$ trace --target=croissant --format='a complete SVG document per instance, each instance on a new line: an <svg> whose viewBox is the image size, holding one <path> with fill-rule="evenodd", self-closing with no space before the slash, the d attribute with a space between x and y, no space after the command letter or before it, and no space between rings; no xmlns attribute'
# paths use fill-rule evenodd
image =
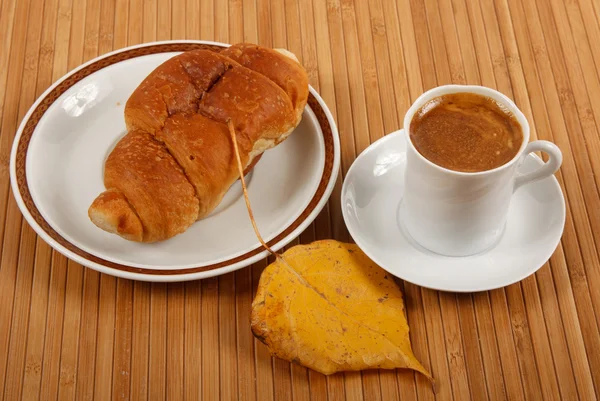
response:
<svg viewBox="0 0 600 401"><path fill-rule="evenodd" d="M264 151L275 146L285 139L299 123L308 98L308 80L306 72L291 53L278 51L249 44L236 44L218 53L206 49L185 52L166 61L149 74L128 99L124 113L127 133L117 144L105 161L104 184L106 189L92 203L88 211L89 218L99 228L132 241L151 242L165 240L185 231L196 221L206 216L218 205L229 188L239 177L231 136L226 124L230 119L233 124L241 160L247 171L251 169Z"/></svg>

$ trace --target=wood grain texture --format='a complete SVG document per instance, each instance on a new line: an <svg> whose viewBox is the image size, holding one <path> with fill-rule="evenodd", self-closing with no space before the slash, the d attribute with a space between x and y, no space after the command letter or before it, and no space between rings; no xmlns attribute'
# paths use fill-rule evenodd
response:
<svg viewBox="0 0 600 401"><path fill-rule="evenodd" d="M600 398L600 44L600 2L593 0L395 0L0 0L0 399L145 400L421 400L594 400ZM252 336L249 326L251 302L261 273L268 261L217 278L180 284L151 284L118 279L89 270L63 257L38 238L23 219L9 188L9 154L17 126L37 96L65 73L91 58L129 45L167 39L199 39L229 42L247 41L293 50L307 69L310 82L327 102L338 124L341 143L341 173L328 206L294 244L326 238L350 241L342 219L339 198L342 180L356 156L377 139L401 127L406 109L423 91L446 83L479 84L498 89L514 99L532 124L532 138L552 140L564 151L564 163L557 176L567 200L567 219L563 238L554 255L536 274L510 287L482 293L457 295L441 293L402 283L414 352L436 378L436 393L425 379L405 370L353 372L328 376L271 357L266 347Z"/></svg>

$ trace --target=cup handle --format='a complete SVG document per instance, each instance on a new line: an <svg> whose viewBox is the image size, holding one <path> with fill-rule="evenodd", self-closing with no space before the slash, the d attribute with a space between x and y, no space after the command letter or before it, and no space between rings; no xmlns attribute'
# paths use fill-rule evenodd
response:
<svg viewBox="0 0 600 401"><path fill-rule="evenodd" d="M545 178L554 174L561 167L563 156L559 148L553 143L543 140L538 140L532 142L527 145L524 151L521 162L532 152L541 151L549 155L549 160L544 165L532 172L521 174L516 177L513 191L515 191L523 185L532 182Z"/></svg>

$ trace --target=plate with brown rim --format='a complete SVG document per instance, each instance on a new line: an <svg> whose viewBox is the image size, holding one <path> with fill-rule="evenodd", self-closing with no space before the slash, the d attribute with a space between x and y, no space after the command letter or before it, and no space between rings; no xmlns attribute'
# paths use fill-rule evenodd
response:
<svg viewBox="0 0 600 401"><path fill-rule="evenodd" d="M149 43L117 50L85 63L60 79L38 98L24 118L15 136L10 163L11 185L18 205L25 218L41 238L62 254L81 264L104 273L124 278L148 281L181 281L205 278L227 273L252 264L267 255L254 234L246 209L239 183L234 184L216 210L210 215L191 226L187 231L168 240L153 244L134 243L100 230L88 219L87 210L94 198L104 190L103 179L104 160L115 144L126 132L123 114L124 105L132 92L151 71L166 60L182 52L202 48L216 51L229 45L214 42L198 41L167 41ZM311 87L302 121L286 141L265 153L247 178L249 195L257 225L272 249L278 250L296 238L316 217L326 204L332 191L339 171L340 153L338 133L331 113L318 93Z"/></svg>

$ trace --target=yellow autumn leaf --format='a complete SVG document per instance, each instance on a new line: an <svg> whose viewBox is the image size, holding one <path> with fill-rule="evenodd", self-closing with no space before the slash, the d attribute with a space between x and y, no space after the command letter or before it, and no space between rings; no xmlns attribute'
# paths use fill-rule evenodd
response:
<svg viewBox="0 0 600 401"><path fill-rule="evenodd" d="M391 276L374 263L355 245L326 240L291 248L265 269L261 276L256 296L252 304L251 324L254 335L268 346L273 355L289 361L293 361L327 375L340 371L359 370L374 368L410 368L432 377L416 359L412 351L401 291Z"/></svg>

